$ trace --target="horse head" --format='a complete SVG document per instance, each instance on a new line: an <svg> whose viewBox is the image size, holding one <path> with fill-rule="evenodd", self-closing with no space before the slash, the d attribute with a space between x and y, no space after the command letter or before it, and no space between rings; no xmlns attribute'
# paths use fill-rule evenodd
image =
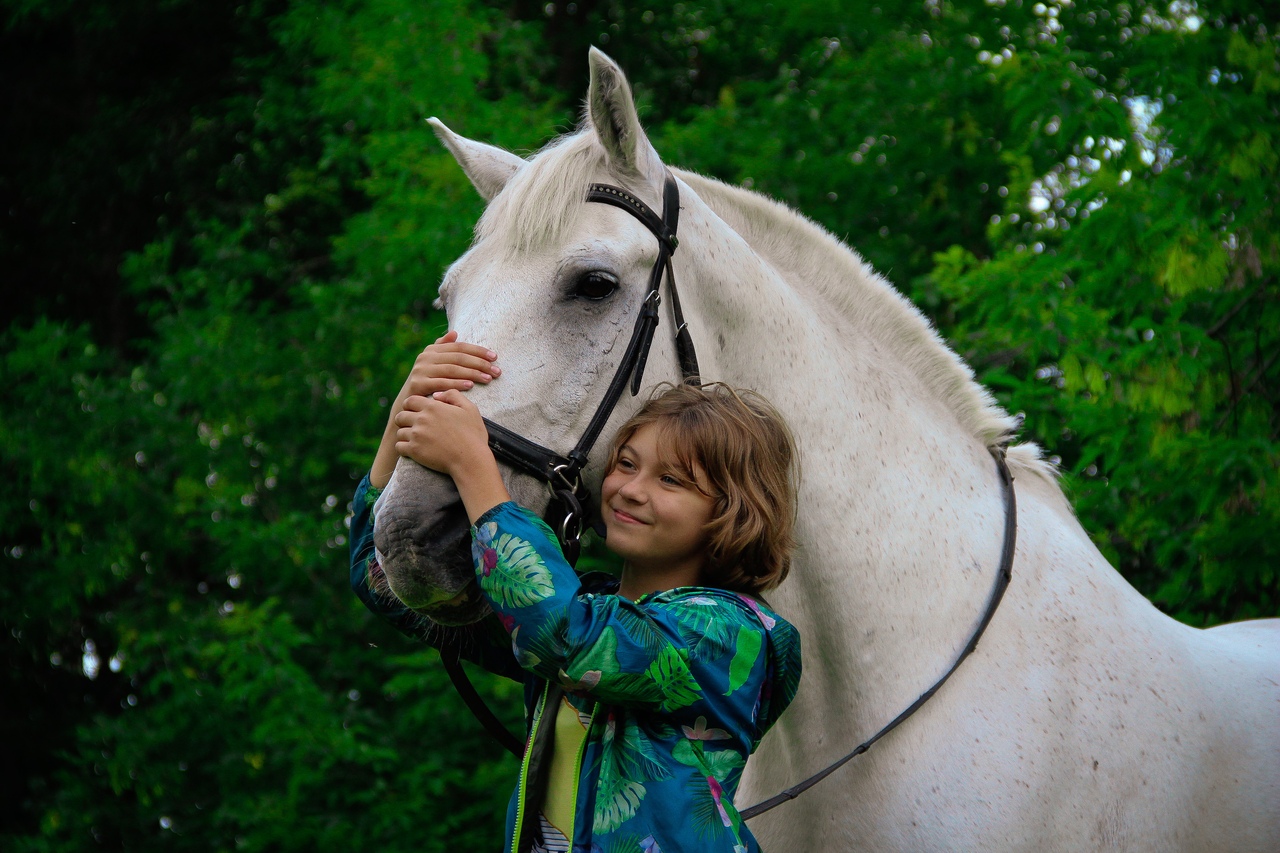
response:
<svg viewBox="0 0 1280 853"><path fill-rule="evenodd" d="M590 81L584 125L577 133L562 137L527 160L504 150L458 136L435 118L429 123L488 205L469 249L445 274L438 302L461 337L496 350L504 370L501 380L469 392L487 418L557 453L566 454L585 430L619 364L647 290L647 282L659 250L653 234L623 210L586 202L588 187L596 181L620 186L660 211L665 168L642 129L627 80L616 64L594 48L590 55ZM375 507L375 542L390 591L406 605L441 624L459 625L477 621L488 609L477 591L469 554L469 524L451 480L403 457ZM550 500L547 487L530 476L503 469L509 491L520 504L540 512ZM657 336L648 381L677 378L669 335ZM582 474L593 493L602 477L603 453L598 448ZM607 438L636 405L626 394L601 433Z"/></svg>

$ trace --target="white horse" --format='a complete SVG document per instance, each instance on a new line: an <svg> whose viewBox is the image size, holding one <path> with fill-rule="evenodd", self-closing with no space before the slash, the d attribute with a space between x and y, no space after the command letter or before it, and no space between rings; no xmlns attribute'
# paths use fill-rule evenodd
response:
<svg viewBox="0 0 1280 853"><path fill-rule="evenodd" d="M1006 518L1000 482L988 448L1007 440L1015 425L914 307L843 244L802 216L757 194L675 169L682 203L675 273L704 377L759 390L787 414L804 458L797 565L771 600L802 631L805 671L798 698L750 763L737 802L743 808L827 766L900 712L944 671L971 634L993 588ZM1012 583L977 651L922 710L860 757L806 793L752 821L764 848L778 851L927 850L1280 851L1280 619L1198 630L1166 618L1122 579L1090 542L1035 446L1017 445L1008 450L1018 501L1019 527ZM563 454L590 419L626 343L658 248L653 235L625 211L583 201L590 182L621 184L660 210L663 166L641 128L627 82L612 60L593 50L586 126L528 159L460 137L432 119L435 131L489 204L470 250L449 269L439 293L452 329L499 352L502 380L470 393L485 415ZM377 508L378 544L391 587L408 605L446 625L472 622L484 611L471 586L465 521L448 480L403 459ZM679 380L666 305L646 381ZM509 475L512 494L536 510L546 504L546 489L524 475ZM638 404L626 395L605 436ZM586 477L598 487L603 455L597 452Z"/></svg>

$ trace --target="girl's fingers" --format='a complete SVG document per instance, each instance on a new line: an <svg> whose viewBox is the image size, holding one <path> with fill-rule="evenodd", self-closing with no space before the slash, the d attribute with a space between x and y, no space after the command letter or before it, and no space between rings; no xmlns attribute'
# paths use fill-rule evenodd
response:
<svg viewBox="0 0 1280 853"><path fill-rule="evenodd" d="M415 379L410 382L409 389L413 396L428 397L438 391L451 389L461 391L471 390L477 383L471 380L431 379Z"/></svg>
<svg viewBox="0 0 1280 853"><path fill-rule="evenodd" d="M397 421L404 425L412 421L412 415L406 416L405 412L419 412L425 409L430 401L427 395L416 395L407 396L402 406L401 412L397 414Z"/></svg>
<svg viewBox="0 0 1280 853"><path fill-rule="evenodd" d="M449 378L469 378L476 375L492 375L495 371L500 372L496 365L481 359L466 358L455 360L425 360L415 365L414 372L431 376L439 376Z"/></svg>
<svg viewBox="0 0 1280 853"><path fill-rule="evenodd" d="M457 351L473 353L485 357L496 358L496 353L484 346L470 342L459 340L456 332L450 331L423 350L430 351L434 349L450 351Z"/></svg>
<svg viewBox="0 0 1280 853"><path fill-rule="evenodd" d="M477 380L467 379L456 379L429 377L425 378L415 378L410 384L410 390L414 395L427 396L435 392L452 388L463 391L469 390L475 385Z"/></svg>
<svg viewBox="0 0 1280 853"><path fill-rule="evenodd" d="M435 400L468 412L478 414L479 410L471 400L463 393L455 389L450 389L436 392L431 397Z"/></svg>
<svg viewBox="0 0 1280 853"><path fill-rule="evenodd" d="M477 384L487 384L493 377L479 374L469 374L456 377L411 376L408 382L408 387L410 395L428 396L438 391L451 389L461 391L468 391Z"/></svg>
<svg viewBox="0 0 1280 853"><path fill-rule="evenodd" d="M424 353L415 363L413 372L430 376L443 376L457 378L475 378L481 376L490 377L501 373L501 368L488 359L457 353L437 353Z"/></svg>

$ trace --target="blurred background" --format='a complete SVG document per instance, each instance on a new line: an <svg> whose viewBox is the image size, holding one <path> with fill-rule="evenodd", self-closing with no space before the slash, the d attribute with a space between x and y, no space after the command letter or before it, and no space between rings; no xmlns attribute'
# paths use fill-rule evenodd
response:
<svg viewBox="0 0 1280 853"><path fill-rule="evenodd" d="M0 344L1 586L0 847L7 851L433 851L497 848L515 763L487 740L448 687L433 651L411 643L368 615L347 589L346 509L414 355L446 327L430 306L443 268L465 249L482 204L422 121L436 114L461 133L527 154L577 123L593 43L628 71L653 141L666 160L784 199L844 239L915 301L1060 466L1081 521L1113 564L1160 608L1192 626L1280 613L1280 408L1277 163L1280 158L1280 11L1255 1L1027 0L572 2L473 0L3 0L0 42L0 269L5 297ZM481 686L517 722L513 687L486 680Z"/></svg>

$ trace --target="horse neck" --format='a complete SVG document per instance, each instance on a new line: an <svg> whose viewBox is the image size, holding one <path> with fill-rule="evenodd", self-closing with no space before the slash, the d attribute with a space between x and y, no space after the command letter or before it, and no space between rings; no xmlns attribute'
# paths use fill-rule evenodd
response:
<svg viewBox="0 0 1280 853"><path fill-rule="evenodd" d="M821 647L821 655L806 660L806 681L844 686L855 673L858 694L874 698L866 710L873 717L919 693L921 673L939 673L966 639L990 592L1000 556L1005 511L997 471L987 447L1010 425L955 356L941 344L923 317L851 252L813 224L778 205L704 179L681 175L710 206L687 205L682 231L685 270L695 336L720 345L705 348L703 375L759 390L786 414L797 439L803 469L799 551L792 575L770 598L800 627L808 648ZM847 703L848 686L829 692Z"/></svg>

